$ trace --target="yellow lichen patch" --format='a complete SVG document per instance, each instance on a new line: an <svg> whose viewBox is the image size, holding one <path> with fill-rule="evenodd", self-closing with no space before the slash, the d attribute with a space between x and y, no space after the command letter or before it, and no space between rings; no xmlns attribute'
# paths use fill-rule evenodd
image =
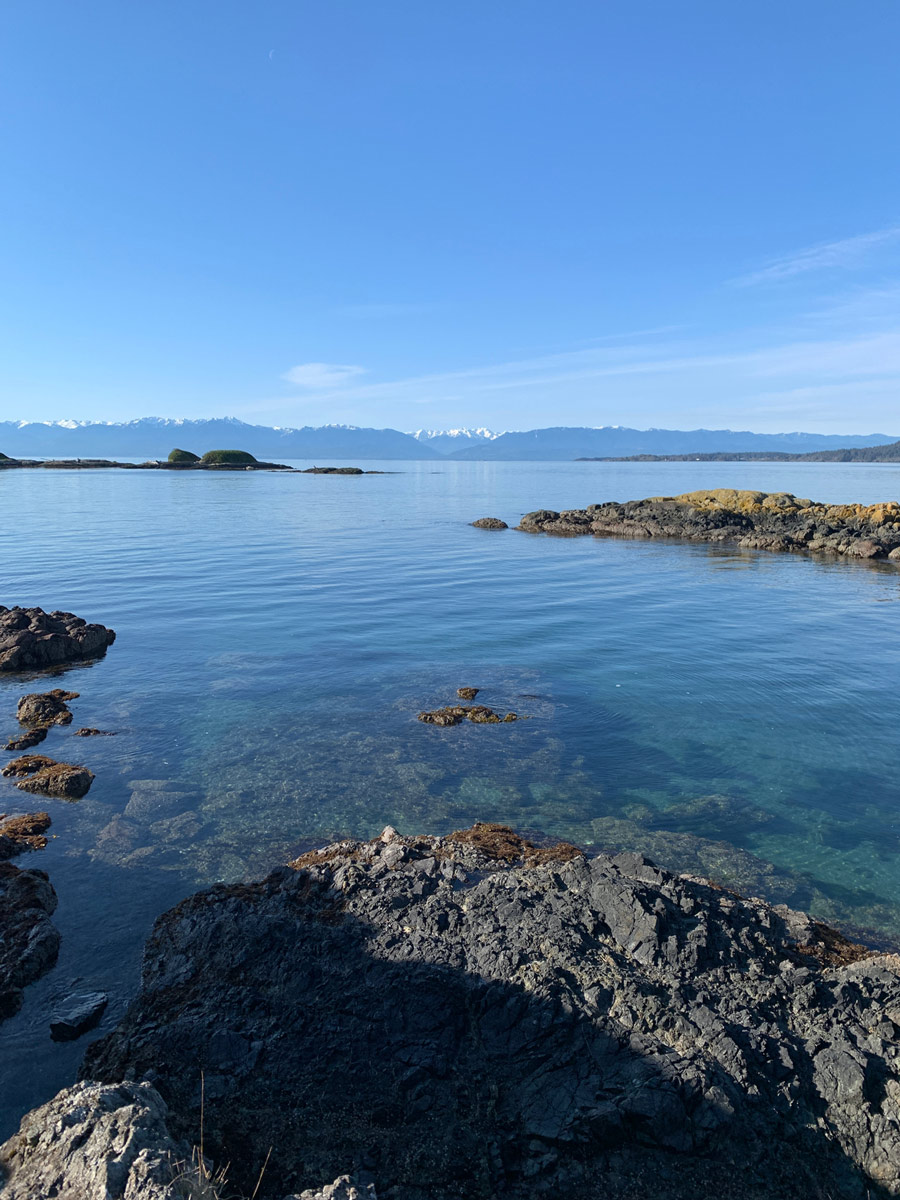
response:
<svg viewBox="0 0 900 1200"><path fill-rule="evenodd" d="M672 501L689 505L697 509L720 509L747 514L766 512L777 512L788 514L804 512L809 516L835 522L858 521L873 525L900 524L900 503L893 501L882 502L868 506L860 504L830 505L819 503L787 493L768 493L751 490L725 489L708 489L681 494L674 497L653 497L652 502Z"/></svg>

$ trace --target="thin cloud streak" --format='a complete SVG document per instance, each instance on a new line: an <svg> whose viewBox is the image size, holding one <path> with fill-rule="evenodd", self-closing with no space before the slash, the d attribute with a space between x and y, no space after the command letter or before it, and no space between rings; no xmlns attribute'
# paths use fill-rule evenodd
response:
<svg viewBox="0 0 900 1200"><path fill-rule="evenodd" d="M294 366L280 377L286 381L301 387L320 390L340 387L349 380L365 373L365 368L353 365L343 365L318 362L311 362Z"/></svg>
<svg viewBox="0 0 900 1200"><path fill-rule="evenodd" d="M860 265L863 259L875 248L900 239L900 225L867 234L858 235L828 243L822 243L772 260L762 268L731 281L735 286L744 287L775 282L811 271L834 268L850 268Z"/></svg>

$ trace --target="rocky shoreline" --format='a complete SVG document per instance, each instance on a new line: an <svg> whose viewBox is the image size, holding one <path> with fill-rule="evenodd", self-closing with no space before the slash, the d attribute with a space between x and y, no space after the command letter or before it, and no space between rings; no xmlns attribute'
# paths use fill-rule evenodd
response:
<svg viewBox="0 0 900 1200"><path fill-rule="evenodd" d="M818 1195L851 1200L900 1195L900 958L869 952L796 912L744 898L692 877L668 874L637 854L587 856L573 845L536 846L503 826L480 825L445 837L403 837L390 828L371 842L347 841L305 855L258 883L212 887L159 917L145 950L141 992L116 1030L88 1048L79 1083L29 1115L0 1151L7 1200L49 1194L86 1200L173 1200L184 1193L185 1165L201 1138L210 1164L231 1163L228 1193L250 1195L262 1171L258 1200L328 1197L404 1200L559 1197L581 1200L807 1200Z"/></svg>
<svg viewBox="0 0 900 1200"><path fill-rule="evenodd" d="M733 542L744 548L794 552L822 552L862 559L881 559L900 565L900 503L894 501L867 506L857 504L827 505L785 493L715 489L621 503L610 502L567 511L539 510L524 515L517 529L528 532L567 535L617 536L627 538L669 538L716 543Z"/></svg>

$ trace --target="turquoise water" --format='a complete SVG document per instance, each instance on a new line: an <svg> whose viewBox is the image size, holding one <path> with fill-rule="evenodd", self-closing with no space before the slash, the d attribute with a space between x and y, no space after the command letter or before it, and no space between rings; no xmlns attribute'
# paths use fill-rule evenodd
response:
<svg viewBox="0 0 900 1200"><path fill-rule="evenodd" d="M596 846L640 848L667 867L699 873L890 941L900 940L900 843L898 771L900 569L888 566L669 543L561 538L472 530L467 521L492 514L514 523L524 511L720 486L788 490L820 500L869 502L900 497L900 466L849 464L428 463L369 463L397 473L359 477L34 471L0 473L5 514L0 602L67 609L115 627L119 638L104 660L41 685L0 680L0 732L13 730L16 697L37 685L76 689L75 723L117 731L117 737L72 741L70 729L53 730L42 751L91 766L98 778L81 803L48 802L55 837L46 851L18 862L46 868L58 892L63 947L57 969L28 989L22 1014L0 1027L0 1131L73 1077L86 1042L54 1046L46 1031L53 1000L73 989L110 991L105 1028L117 1020L136 985L141 945L156 914L202 884L263 872L318 839L373 834L390 822L405 831L443 832L478 819L499 820ZM463 683L481 687L480 701L531 718L516 724L439 729L416 722L418 710L451 702ZM3 780L0 811L21 811L23 796Z"/></svg>

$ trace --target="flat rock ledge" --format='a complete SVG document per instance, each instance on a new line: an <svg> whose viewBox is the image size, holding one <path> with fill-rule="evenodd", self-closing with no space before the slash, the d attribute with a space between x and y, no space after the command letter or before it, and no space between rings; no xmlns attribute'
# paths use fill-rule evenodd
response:
<svg viewBox="0 0 900 1200"><path fill-rule="evenodd" d="M570 535L620 536L630 538L674 538L710 542L735 542L744 548L783 551L827 552L863 559L887 559L900 565L900 503L829 505L783 493L715 489L665 497L590 505L584 510L538 510L525 515L517 528L522 531Z"/></svg>
<svg viewBox="0 0 900 1200"><path fill-rule="evenodd" d="M40 608L0 607L0 671L25 672L55 667L100 656L115 640L115 632L99 624L91 624L71 613L56 611L47 614Z"/></svg>
<svg viewBox="0 0 900 1200"><path fill-rule="evenodd" d="M251 1193L271 1146L259 1200L311 1195L421 1200L562 1197L572 1200L808 1200L816 1196L861 1200L900 1195L900 958L868 952L800 914L661 870L637 854L585 856L574 846L534 846L503 826L478 825L447 837L402 837L390 828L372 842L347 841L307 854L258 883L213 887L186 900L158 919L145 951L141 991L119 1028L89 1048L81 1071L86 1082L26 1117L21 1131L0 1149L9 1200L43 1193L86 1200L170 1196L166 1191L133 1190L130 1165L110 1180L106 1143L136 1147L130 1162L158 1164L178 1145L200 1144L201 1077L205 1094L204 1146L213 1164L230 1163L230 1190ZM120 1115L107 1120L104 1095Z"/></svg>

